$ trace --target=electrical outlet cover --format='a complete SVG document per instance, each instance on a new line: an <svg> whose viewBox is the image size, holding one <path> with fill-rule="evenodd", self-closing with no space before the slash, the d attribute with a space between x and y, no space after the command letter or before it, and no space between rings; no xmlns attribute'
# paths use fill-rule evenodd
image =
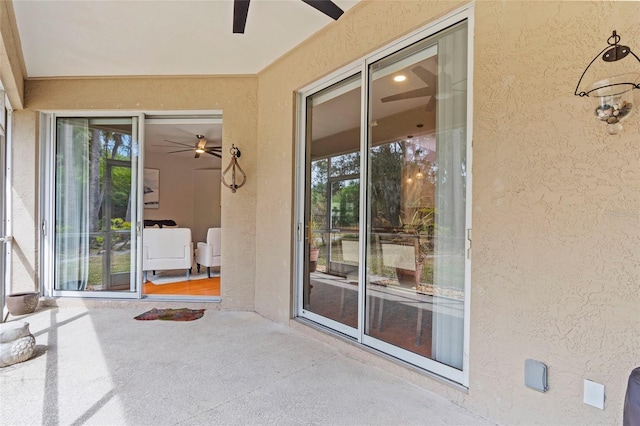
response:
<svg viewBox="0 0 640 426"><path fill-rule="evenodd" d="M531 359L527 359L525 362L525 385L530 388L541 392L545 392L548 390L547 379L547 366L542 362Z"/></svg>

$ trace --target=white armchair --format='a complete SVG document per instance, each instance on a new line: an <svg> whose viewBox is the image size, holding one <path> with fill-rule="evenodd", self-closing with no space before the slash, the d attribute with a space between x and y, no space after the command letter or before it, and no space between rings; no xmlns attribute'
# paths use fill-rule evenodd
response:
<svg viewBox="0 0 640 426"><path fill-rule="evenodd" d="M143 263L144 279L146 282L146 275L147 271L165 270L186 269L186 277L189 281L191 269L193 262L193 244L191 238L191 230L188 228L170 228L166 229L154 228L143 228Z"/></svg>
<svg viewBox="0 0 640 426"><path fill-rule="evenodd" d="M209 228L207 234L207 242L197 242L196 258L197 268L199 273L201 265L207 267L207 276L211 278L210 269L212 267L221 267L221 228Z"/></svg>

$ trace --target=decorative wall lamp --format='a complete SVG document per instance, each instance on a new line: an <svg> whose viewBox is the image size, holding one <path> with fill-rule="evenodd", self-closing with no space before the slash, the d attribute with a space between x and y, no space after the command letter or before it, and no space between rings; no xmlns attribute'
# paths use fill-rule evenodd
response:
<svg viewBox="0 0 640 426"><path fill-rule="evenodd" d="M240 150L232 144L230 151L232 158L229 164L224 171L222 175L222 183L227 187L231 189L232 193L235 193L237 189L243 186L246 182L246 175L240 166L237 160L241 155ZM236 167L242 176L242 180L240 183L236 183ZM231 184L227 183L225 176L231 169Z"/></svg>
<svg viewBox="0 0 640 426"><path fill-rule="evenodd" d="M619 45L620 37L614 30L612 34L607 40L608 46L598 53L585 69L576 87L574 94L581 97L591 97L596 101L595 116L600 120L607 123L607 132L612 135L617 134L624 129L620 121L629 116L633 107L633 89L640 89L640 58L627 46ZM590 85L585 91L579 91L580 85L588 70L600 56L605 63L619 62L630 54L639 62L633 66L639 71L620 74L598 80Z"/></svg>

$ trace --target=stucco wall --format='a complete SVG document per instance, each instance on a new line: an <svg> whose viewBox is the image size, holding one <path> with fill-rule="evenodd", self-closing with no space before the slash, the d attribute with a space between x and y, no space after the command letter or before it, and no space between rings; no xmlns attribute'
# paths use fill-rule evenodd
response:
<svg viewBox="0 0 640 426"><path fill-rule="evenodd" d="M197 247L197 242L202 242L206 241L208 229L214 227L220 227L221 221L221 193L222 189L229 190L220 183L221 179L221 169L199 169L192 172L192 186L194 189L193 200L192 235L194 243L194 247Z"/></svg>
<svg viewBox="0 0 640 426"><path fill-rule="evenodd" d="M498 422L509 424L620 424L627 377L632 368L639 365L640 249L640 115L629 117L622 135L606 136L605 126L595 119L590 101L573 96L576 83L587 64L605 45L614 28L635 51L640 51L639 2L548 2L478 1L476 7L474 54L473 242L471 308L470 387L467 395L425 378L424 385ZM333 24L259 74L258 154L260 158L257 209L270 214L257 216L256 310L267 317L283 321L290 313L292 286L291 242L293 238L294 126L293 91L459 6L460 2L364 1L345 14L338 23ZM542 394L523 386L523 367L526 358L540 359L549 366L549 392ZM582 404L583 380L587 378L606 385L607 398L604 411Z"/></svg>
<svg viewBox="0 0 640 426"><path fill-rule="evenodd" d="M122 78L108 79L60 79L27 81L25 95L26 108L30 110L122 110L147 111L174 110L223 110L223 163L226 167L229 161L228 149L234 144L242 149L241 164L248 176L247 184L234 194L228 190L222 191L222 225L225 229L222 240L222 258L224 281L222 285L222 308L227 309L239 309L250 310L254 308L255 244L257 168L257 77L231 77Z"/></svg>
<svg viewBox="0 0 640 426"><path fill-rule="evenodd" d="M22 110L13 112L14 127L11 162L12 162L11 177L12 181L11 196L12 208L11 215L12 221L11 225L13 238L12 245L12 255L10 265L12 273L9 293L16 293L35 290L39 289L38 258L39 237L38 214L38 178L39 170L38 166L37 121L37 113Z"/></svg>
<svg viewBox="0 0 640 426"><path fill-rule="evenodd" d="M37 183L38 169L38 152L36 140L37 128L37 114L26 111L16 111L13 115L13 140L10 161L12 165L10 178L12 183L9 196L12 202L10 215L13 240L12 245L12 256L7 265L11 271L11 281L9 285L8 294L38 289L38 187ZM24 74L20 42L15 23L12 2L3 0L0 3L0 78L12 108L17 109L23 108L24 82Z"/></svg>
<svg viewBox="0 0 640 426"><path fill-rule="evenodd" d="M588 63L605 45L614 28L634 50L640 50L640 2L555 2L540 4L533 2L479 3L477 10L474 110L474 239L472 297L471 368L474 404L485 412L505 421L524 420L537 423L559 418L573 424L620 424L627 376L639 364L640 244L640 122L637 115L629 119L621 136L607 136L604 125L594 118L591 101L573 96L576 83ZM522 387L522 367L525 358L540 359L549 365L550 391L543 395ZM607 399L604 412L582 404L583 380L587 378L606 385Z"/></svg>

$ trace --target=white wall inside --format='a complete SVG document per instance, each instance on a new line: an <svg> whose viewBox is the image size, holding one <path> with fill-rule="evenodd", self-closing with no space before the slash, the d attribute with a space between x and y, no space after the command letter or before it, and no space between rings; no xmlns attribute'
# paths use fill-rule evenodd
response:
<svg viewBox="0 0 640 426"><path fill-rule="evenodd" d="M208 228L215 227L221 227L221 204L220 200L221 186L221 170L217 169L193 170L193 186L194 190L193 197L193 220L192 233L193 241L206 241L206 235Z"/></svg>
<svg viewBox="0 0 640 426"><path fill-rule="evenodd" d="M220 226L220 200L219 169L213 170L215 157L203 156L197 159L169 154L146 151L145 155L144 168L159 169L160 180L159 187L159 201L158 208L145 208L143 219L163 220L168 219L174 220L179 227L191 228L193 241L204 241L206 237L206 228L213 226ZM202 182L211 183L203 186Z"/></svg>

